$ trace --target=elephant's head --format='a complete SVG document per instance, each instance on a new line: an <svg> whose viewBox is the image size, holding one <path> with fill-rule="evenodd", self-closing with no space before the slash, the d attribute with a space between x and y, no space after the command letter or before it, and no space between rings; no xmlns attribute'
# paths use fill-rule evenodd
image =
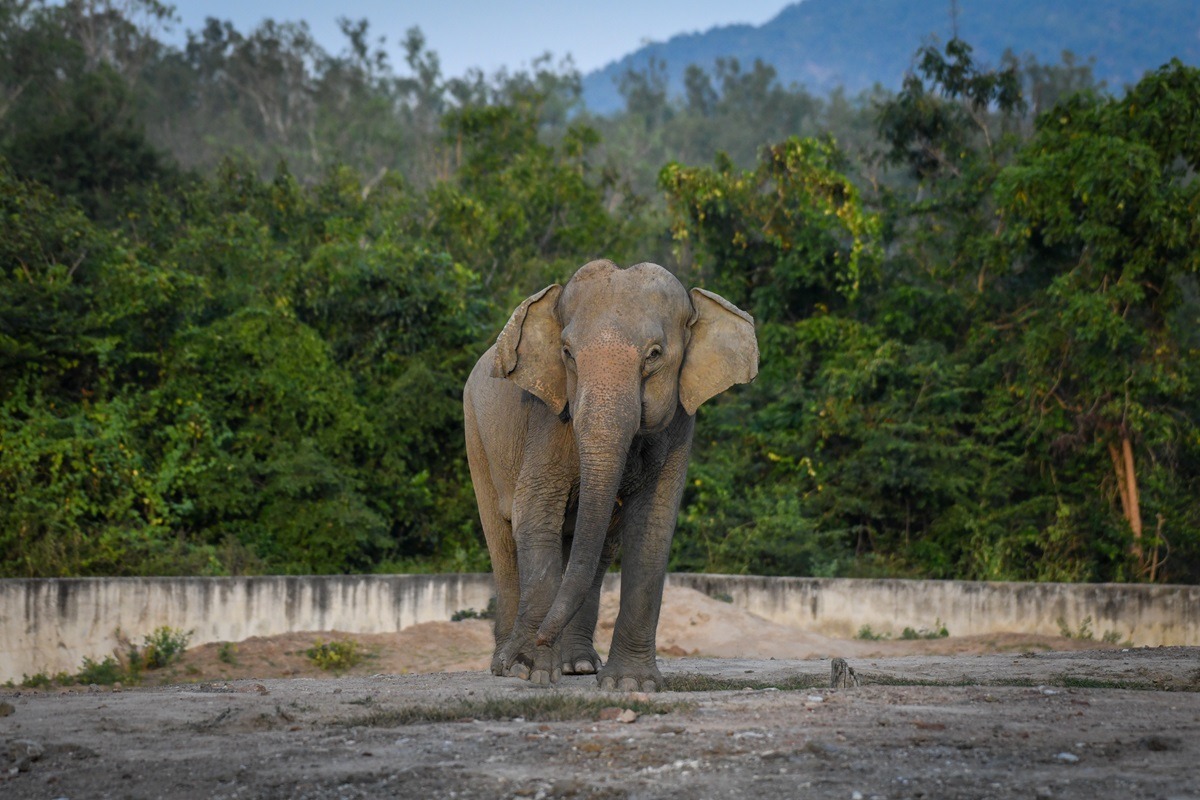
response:
<svg viewBox="0 0 1200 800"><path fill-rule="evenodd" d="M698 288L688 292L673 275L659 265L644 263L623 270L603 259L583 266L565 286L555 284L528 298L516 309L497 341L495 377L509 378L573 424L580 461L580 498L572 551L559 594L539 631L539 641L552 642L580 605L595 573L631 442L636 435L662 432L681 411L691 416L703 402L737 383L749 382L757 373L758 352L752 317L715 294Z"/></svg>

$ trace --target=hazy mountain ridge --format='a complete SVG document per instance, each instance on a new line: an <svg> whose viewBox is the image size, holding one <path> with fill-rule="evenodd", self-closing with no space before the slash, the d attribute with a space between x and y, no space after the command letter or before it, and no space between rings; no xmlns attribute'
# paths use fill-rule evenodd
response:
<svg viewBox="0 0 1200 800"><path fill-rule="evenodd" d="M616 84L629 69L642 70L653 60L665 61L671 94L682 94L684 70L693 63L711 70L719 57L735 57L748 69L757 58L776 67L782 84L795 83L822 93L841 85L854 94L877 83L889 88L898 87L919 45L935 38L944 42L954 34L949 2L918 0L803 0L788 6L763 26L731 25L651 43L584 77L584 98L589 108L600 113L616 110L624 105ZM1058 63L1065 49L1084 60L1095 58L1095 75L1113 88L1137 81L1144 73L1176 57L1188 64L1200 64L1200 4L1192 0L1064 0L1052 4L1038 0L958 0L957 34L972 45L981 61L996 64L1007 48L1022 56L1030 53L1042 63Z"/></svg>

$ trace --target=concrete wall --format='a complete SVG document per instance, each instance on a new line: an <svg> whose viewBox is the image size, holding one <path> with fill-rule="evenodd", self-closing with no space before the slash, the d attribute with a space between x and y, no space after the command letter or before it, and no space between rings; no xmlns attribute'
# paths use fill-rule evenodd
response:
<svg viewBox="0 0 1200 800"><path fill-rule="evenodd" d="M997 582L830 579L688 574L671 574L671 585L691 587L711 596L728 596L736 606L773 621L836 637L851 638L866 624L876 633L898 636L904 628L931 629L940 621L953 636L1009 632L1060 635L1060 620L1076 633L1089 617L1090 629L1098 640L1110 631L1136 645L1200 645L1200 586L1125 584L1007 583Z"/></svg>
<svg viewBox="0 0 1200 800"><path fill-rule="evenodd" d="M77 671L84 657L99 659L119 648L118 633L136 643L162 625L192 631L192 645L297 631L390 632L426 621L447 620L455 610L485 607L493 589L489 574L379 576L0 580L0 682L39 672ZM669 583L728 598L739 607L776 622L839 637L851 637L864 625L896 637L905 627L932 628L939 620L954 636L1006 631L1058 635L1060 619L1076 631L1088 616L1096 638L1110 631L1139 645L1179 644L1200 645L1200 587L1099 584L986 583L947 581L857 580L673 574ZM605 588L617 588L620 576L610 575Z"/></svg>
<svg viewBox="0 0 1200 800"><path fill-rule="evenodd" d="M140 646L143 637L163 625L192 632L192 645L298 631L391 632L425 621L447 620L456 609L484 609L493 593L490 575L450 575L333 576L321 577L20 579L0 580L0 682L39 672L77 671L84 657L99 659L118 650L118 633Z"/></svg>

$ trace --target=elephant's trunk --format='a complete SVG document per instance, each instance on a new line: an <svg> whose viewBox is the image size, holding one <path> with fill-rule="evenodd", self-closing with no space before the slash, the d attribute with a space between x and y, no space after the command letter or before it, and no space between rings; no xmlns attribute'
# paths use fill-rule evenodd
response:
<svg viewBox="0 0 1200 800"><path fill-rule="evenodd" d="M618 491L633 438L641 424L641 395L640 364L633 349L631 355L614 364L612 358L586 358L580 353L578 369L578 392L572 417L580 464L580 492L572 548L559 590L550 610L538 630L538 644L553 643L582 605L597 575L601 554L618 499Z"/></svg>

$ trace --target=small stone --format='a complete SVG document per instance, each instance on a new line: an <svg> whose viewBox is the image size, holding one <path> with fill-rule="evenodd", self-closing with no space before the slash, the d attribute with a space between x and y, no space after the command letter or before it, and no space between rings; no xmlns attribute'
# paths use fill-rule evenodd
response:
<svg viewBox="0 0 1200 800"><path fill-rule="evenodd" d="M553 783L550 788L550 793L556 797L570 797L585 792L588 787L583 781L576 779L562 779Z"/></svg>
<svg viewBox="0 0 1200 800"><path fill-rule="evenodd" d="M6 717L15 713L15 708L12 704L5 702L0 702L0 717Z"/></svg>
<svg viewBox="0 0 1200 800"><path fill-rule="evenodd" d="M1055 757L1056 759L1065 763L1076 763L1080 760L1078 756L1069 752L1060 752Z"/></svg>
<svg viewBox="0 0 1200 800"><path fill-rule="evenodd" d="M31 764L41 758L45 749L38 743L32 740L21 739L12 741L9 748L10 756L15 763L14 769L19 772L25 772L29 771Z"/></svg>
<svg viewBox="0 0 1200 800"><path fill-rule="evenodd" d="M864 796L862 793L856 790L851 793L851 800L863 800Z"/></svg>
<svg viewBox="0 0 1200 800"><path fill-rule="evenodd" d="M631 709L624 709L616 719L617 722L627 724L635 722L639 716L638 712Z"/></svg>
<svg viewBox="0 0 1200 800"><path fill-rule="evenodd" d="M825 758L829 758L844 755L846 751L842 748L821 741L810 740L804 745L804 750L814 755Z"/></svg>

